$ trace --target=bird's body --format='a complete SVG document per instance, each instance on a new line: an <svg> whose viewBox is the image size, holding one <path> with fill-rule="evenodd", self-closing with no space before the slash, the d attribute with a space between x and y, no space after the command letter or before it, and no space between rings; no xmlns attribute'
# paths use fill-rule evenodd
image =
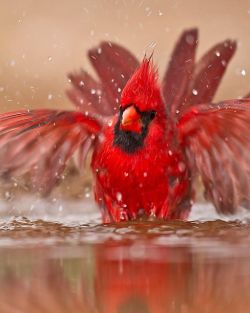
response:
<svg viewBox="0 0 250 313"><path fill-rule="evenodd" d="M171 194L173 199L175 199L173 188L177 186L180 182L187 179L185 161L181 159L181 152L176 152L166 139L173 135L168 132L164 124L159 130L159 136L155 137L155 140L145 140L145 147L136 152L129 154L123 151L120 147L113 145L114 139L114 133L111 126L105 130L103 141L98 146L93 156L92 167L95 178L95 196L97 201L103 212L105 221L113 220L113 215L115 220L134 219L139 216L160 216L165 219L168 216L170 205L174 205L174 201L170 201ZM183 194L185 195L186 191L184 187Z"/></svg>
<svg viewBox="0 0 250 313"><path fill-rule="evenodd" d="M134 219L141 217L147 217L169 218L174 214L179 217L187 215L188 208L187 194L189 194L189 173L184 154L176 137L176 130L172 121L167 115L157 82L157 74L150 60L145 59L122 91L120 113L113 117L105 128L93 156L92 167L95 178L95 198L102 210L105 222ZM186 204L179 212L178 207L185 198ZM124 122L124 117L129 121Z"/></svg>
<svg viewBox="0 0 250 313"><path fill-rule="evenodd" d="M94 190L95 198L101 210L104 222L114 222L145 218L175 219L188 217L194 194L194 177L200 175L204 184L207 199L213 202L218 211L224 213L235 213L241 206L250 208L250 99L230 100L213 105L211 101L228 64L236 48L235 42L227 40L213 47L199 62L195 64L195 52L197 44L197 30L191 30L183 33L176 46L161 86L158 81L158 75L151 59L144 58L141 64L125 49L115 44L103 43L101 48L90 50L89 57L100 78L98 83L85 72L69 75L74 87L67 93L77 107L77 111L40 110L11 112L0 115L0 172L5 176L16 175L31 172L34 187L44 193L48 193L61 175L69 158L78 150L79 162L81 168L91 147L93 150L91 166L94 176Z"/></svg>

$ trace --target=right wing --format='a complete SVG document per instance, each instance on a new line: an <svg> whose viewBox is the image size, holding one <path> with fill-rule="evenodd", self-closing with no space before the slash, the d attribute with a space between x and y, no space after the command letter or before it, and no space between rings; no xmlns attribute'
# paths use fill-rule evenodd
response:
<svg viewBox="0 0 250 313"><path fill-rule="evenodd" d="M25 110L0 114L0 175L4 177L19 176L28 172L32 172L33 186L43 194L49 193L64 170L66 162L71 158L76 149L81 148L84 153L82 158L86 158L87 150L93 145L95 136L97 136L101 130L102 126L102 122L90 116L87 116L80 112L62 111L45 109L41 110Z"/></svg>

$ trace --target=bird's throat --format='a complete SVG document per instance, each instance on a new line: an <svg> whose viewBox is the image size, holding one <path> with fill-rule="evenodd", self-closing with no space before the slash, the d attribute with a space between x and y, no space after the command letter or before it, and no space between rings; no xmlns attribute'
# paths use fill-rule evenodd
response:
<svg viewBox="0 0 250 313"><path fill-rule="evenodd" d="M143 147L144 143L144 140L147 134L147 130L145 129L146 130L143 129L141 133L137 133L130 131L125 131L120 129L120 125L116 123L114 131L114 138L113 145L118 147L125 152L130 153L134 153L138 150Z"/></svg>

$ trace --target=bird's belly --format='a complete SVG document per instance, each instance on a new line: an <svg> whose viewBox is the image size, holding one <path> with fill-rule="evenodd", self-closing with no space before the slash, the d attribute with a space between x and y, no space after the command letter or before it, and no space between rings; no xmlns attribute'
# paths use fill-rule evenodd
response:
<svg viewBox="0 0 250 313"><path fill-rule="evenodd" d="M136 164L127 162L119 166L113 162L106 164L95 163L94 169L95 183L96 188L95 193L96 199L100 206L103 206L104 214L106 216L106 210L111 212L112 218L116 216L115 220L121 220L123 215L125 219L134 219L141 215L151 216L152 215L156 215L157 211L163 206L168 194L168 184L167 171L165 166L160 166L153 162L144 162L146 161Z"/></svg>

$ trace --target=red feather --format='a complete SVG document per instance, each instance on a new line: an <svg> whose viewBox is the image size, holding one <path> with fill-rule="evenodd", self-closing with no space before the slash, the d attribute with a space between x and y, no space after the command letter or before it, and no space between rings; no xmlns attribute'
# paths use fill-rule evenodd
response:
<svg viewBox="0 0 250 313"><path fill-rule="evenodd" d="M198 42L198 33L197 29L192 29L184 32L177 43L172 55L166 72L163 81L162 90L165 102L166 108L174 119L178 119L185 110L193 104L211 102L213 98L229 63L236 50L236 42L229 40L224 41L216 45L212 48L197 62L195 62L195 55Z"/></svg>
<svg viewBox="0 0 250 313"><path fill-rule="evenodd" d="M186 107L194 104L201 103L211 102L215 94L225 72L228 64L233 56L236 50L236 41L227 40L216 45L205 54L199 61L195 66L194 72L189 86L189 91L186 103L187 103Z"/></svg>
<svg viewBox="0 0 250 313"><path fill-rule="evenodd" d="M33 183L36 188L43 193L47 193L51 190L63 171L66 163L79 146L84 146L88 139L89 134L98 134L102 128L101 122L94 119L81 113L76 112L58 111L45 109L41 110L22 111L0 114L0 165L1 163L0 172L5 176L20 175L30 171L33 171Z"/></svg>
<svg viewBox="0 0 250 313"><path fill-rule="evenodd" d="M196 49L198 42L198 33L197 29L192 29L183 33L176 45L171 57L168 67L163 80L162 90L165 103L167 109L171 114L174 118L178 116L179 112L187 99L187 94L189 90L189 84L193 72L195 60L195 55Z"/></svg>
<svg viewBox="0 0 250 313"><path fill-rule="evenodd" d="M234 213L242 205L250 208L250 132L249 121L250 123L250 99L232 100L212 105L200 105L194 107L183 116L178 125L180 141L185 148L190 167L193 171L197 170L203 180L206 191L206 195L209 200L213 201L218 211L225 213Z"/></svg>

